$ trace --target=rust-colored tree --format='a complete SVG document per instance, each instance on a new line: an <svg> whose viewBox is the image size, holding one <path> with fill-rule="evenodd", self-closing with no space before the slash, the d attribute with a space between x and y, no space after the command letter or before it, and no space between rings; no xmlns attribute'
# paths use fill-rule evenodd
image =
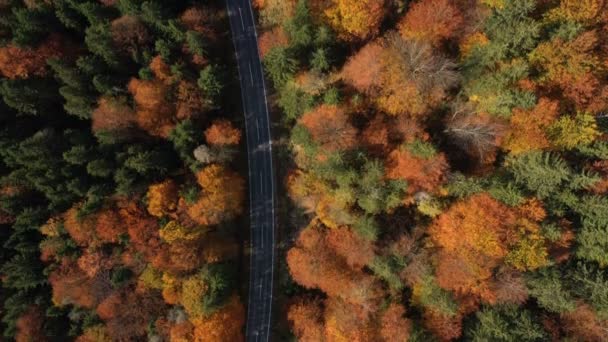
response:
<svg viewBox="0 0 608 342"><path fill-rule="evenodd" d="M386 164L386 174L389 179L402 179L408 181L408 193L413 194L420 191L425 191L432 192L445 182L448 169L448 164L445 156L441 154L428 158L421 157L414 155L407 147L401 147L390 152Z"/></svg>
<svg viewBox="0 0 608 342"><path fill-rule="evenodd" d="M60 57L64 52L64 47L59 36L52 34L36 48L27 48L19 47L13 44L9 44L0 48L0 74L9 79L14 79L27 78L33 76L44 76L47 72L47 59L54 57Z"/></svg>
<svg viewBox="0 0 608 342"><path fill-rule="evenodd" d="M80 246L96 245L95 222L95 218L93 214L85 217L80 217L79 212L79 206L76 205L63 214L65 229L72 239Z"/></svg>
<svg viewBox="0 0 608 342"><path fill-rule="evenodd" d="M164 244L155 250L155 254L150 257L152 266L157 269L173 273L180 273L192 271L202 266L205 260L201 257L201 244L197 241L185 241L181 242L169 244Z"/></svg>
<svg viewBox="0 0 608 342"><path fill-rule="evenodd" d="M383 52L383 48L380 41L376 40L367 44L353 56L349 58L349 59L342 70L341 75L345 81L351 85L360 92L365 93L369 93L375 90L379 85L379 81L383 71L382 68L381 60Z"/></svg>
<svg viewBox="0 0 608 342"><path fill-rule="evenodd" d="M176 111L175 115L178 120L182 120L194 117L207 109L207 104L200 89L192 82L186 81L180 81L177 87L176 100Z"/></svg>
<svg viewBox="0 0 608 342"><path fill-rule="evenodd" d="M343 79L350 85L372 97L380 109L391 115L407 114L413 117L417 117L425 113L431 108L439 104L444 97L447 90L457 83L458 77L455 71L455 64L446 58L435 54L429 43L409 39L405 39L395 32L391 32L377 42L371 42L369 47L365 47L348 61L342 72Z"/></svg>
<svg viewBox="0 0 608 342"><path fill-rule="evenodd" d="M305 114L300 118L299 123L308 129L314 141L327 151L332 152L349 149L356 145L356 137L357 131L349 122L349 118L344 109L340 107L332 105L322 105Z"/></svg>
<svg viewBox="0 0 608 342"><path fill-rule="evenodd" d="M370 152L382 156L387 152L392 139L392 128L389 122L387 122L385 115L380 113L375 115L362 132L360 136L367 146Z"/></svg>
<svg viewBox="0 0 608 342"><path fill-rule="evenodd" d="M463 22L463 18L459 10L452 0L422 0L413 4L399 25L400 32L405 38L426 41L436 46L445 40L455 37L459 34Z"/></svg>
<svg viewBox="0 0 608 342"><path fill-rule="evenodd" d="M174 108L167 99L169 89L161 80L141 80L134 78L128 83L128 88L134 99L137 106L136 117L137 124L151 135L167 137L174 126Z"/></svg>
<svg viewBox="0 0 608 342"><path fill-rule="evenodd" d="M259 38L259 46L260 56L263 58L272 49L276 47L286 47L289 43L288 37L284 30L282 26L277 26L261 34Z"/></svg>
<svg viewBox="0 0 608 342"><path fill-rule="evenodd" d="M215 21L214 17L216 14L211 8L207 8L203 6L194 6L188 8L181 14L180 18L180 22L189 30L195 31L202 34L206 39L214 40L218 37L212 26Z"/></svg>
<svg viewBox="0 0 608 342"><path fill-rule="evenodd" d="M219 146L230 145L236 145L240 142L241 136L241 132L238 128L234 127L230 121L223 119L215 120L210 127L205 130L205 138L208 144L213 145Z"/></svg>
<svg viewBox="0 0 608 342"><path fill-rule="evenodd" d="M96 237L101 241L108 243L117 243L122 235L127 233L127 228L121 218L117 208L113 205L111 205L95 214L96 221L95 226Z"/></svg>
<svg viewBox="0 0 608 342"><path fill-rule="evenodd" d="M531 150L549 148L550 142L546 134L546 129L554 122L558 115L558 102L550 100L546 98L541 98L536 106L532 110L515 109L510 119L510 131L504 142L504 148L508 150L513 154L519 154Z"/></svg>
<svg viewBox="0 0 608 342"><path fill-rule="evenodd" d="M168 84L171 84L173 80L171 70L169 66L168 66L160 55L158 55L151 60L149 66L153 73L156 78Z"/></svg>
<svg viewBox="0 0 608 342"><path fill-rule="evenodd" d="M441 341L451 341L461 336L462 334L462 315L456 315L452 316L431 310L426 310L423 315L423 323L426 328L433 333L433 335Z"/></svg>
<svg viewBox="0 0 608 342"><path fill-rule="evenodd" d="M100 318L105 321L108 334L115 340L130 340L145 337L147 333L148 324L155 318L162 313L165 307L161 297L158 292L145 292L141 290L137 290L126 288L113 293L97 306L96 311Z"/></svg>
<svg viewBox="0 0 608 342"><path fill-rule="evenodd" d="M245 320L245 312L242 304L237 296L233 295L224 306L209 316L202 318L197 318L192 321L194 327L194 342L213 342L236 341L243 341L244 337L242 331Z"/></svg>
<svg viewBox="0 0 608 342"><path fill-rule="evenodd" d="M128 105L124 99L116 98L107 96L103 96L98 101L98 106L92 113L92 130L95 132L107 131L118 132L125 132L136 124L136 115L132 108Z"/></svg>
<svg viewBox="0 0 608 342"><path fill-rule="evenodd" d="M159 235L159 229L157 220L155 217L148 215L146 211L138 206L136 202L121 203L120 214L128 233L131 246L136 250L143 255L146 260L152 260L161 249L162 242Z"/></svg>
<svg viewBox="0 0 608 342"><path fill-rule="evenodd" d="M43 330L44 326L44 315L38 306L31 306L16 320L16 329L15 342L44 342L48 340Z"/></svg>
<svg viewBox="0 0 608 342"><path fill-rule="evenodd" d="M322 341L324 337L324 330L323 311L319 300L299 299L290 305L287 317L292 326L292 330L295 334L299 341L306 342L313 342Z"/></svg>
<svg viewBox="0 0 608 342"><path fill-rule="evenodd" d="M388 307L381 315L380 324L380 336L387 342L394 341L396 338L403 341L408 341L412 328L412 322L405 317L405 308L399 304L392 303Z"/></svg>
<svg viewBox="0 0 608 342"><path fill-rule="evenodd" d="M112 21L110 25L110 30L114 46L120 51L131 54L147 44L149 40L149 36L148 31L144 23L137 17L129 15L125 15Z"/></svg>
<svg viewBox="0 0 608 342"><path fill-rule="evenodd" d="M356 305L338 298L330 297L325 302L325 336L327 341L354 341L359 342L372 341L377 334L376 323L373 316L361 311L360 307Z"/></svg>
<svg viewBox="0 0 608 342"><path fill-rule="evenodd" d="M516 223L516 213L483 192L455 204L442 214L438 216L429 229L430 238L440 249L436 273L438 283L441 287L465 296L469 295L491 303L496 302L496 295L492 289L494 284L493 279L493 271L502 261L508 252L507 240L509 232L513 229Z"/></svg>
<svg viewBox="0 0 608 342"><path fill-rule="evenodd" d="M379 284L373 277L358 270L351 269L344 258L336 254L332 247L328 245L326 228L313 225L301 231L294 247L289 250L287 256L287 261L290 272L295 281L307 288L319 288L329 296L339 298L368 310L373 311L376 307L377 301L382 294Z"/></svg>
<svg viewBox="0 0 608 342"><path fill-rule="evenodd" d="M375 251L373 243L369 240L364 239L351 229L346 227L337 227L339 228L329 230L327 233L327 244L340 256L344 259L348 266L354 269L361 269L372 261L375 255L374 251Z"/></svg>
<svg viewBox="0 0 608 342"><path fill-rule="evenodd" d="M49 282L52 288L52 296L54 304L60 306L72 304L91 309L95 308L99 302L109 295L112 291L108 272L97 272L93 278L89 278L85 272L81 270L75 261L64 258L58 268L52 271L49 275Z"/></svg>
<svg viewBox="0 0 608 342"><path fill-rule="evenodd" d="M561 321L563 329L569 337L577 340L595 342L606 341L608 338L608 322L599 318L591 306L584 303L579 303L575 310L561 314Z"/></svg>

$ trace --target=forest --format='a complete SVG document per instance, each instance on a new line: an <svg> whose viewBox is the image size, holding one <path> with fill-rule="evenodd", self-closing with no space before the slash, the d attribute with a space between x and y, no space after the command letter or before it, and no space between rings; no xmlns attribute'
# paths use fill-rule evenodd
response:
<svg viewBox="0 0 608 342"><path fill-rule="evenodd" d="M608 0L250 0L256 13L259 51L267 79L278 188L276 281L271 341L328 342L539 341L608 342ZM245 340L249 249L248 184L243 111L226 3L222 0L0 0L0 328L6 341L28 342L49 341L104 342L108 341L233 342Z"/></svg>
<svg viewBox="0 0 608 342"><path fill-rule="evenodd" d="M267 74L276 92L273 103L281 130L277 132L284 159L280 175L293 206L287 206L282 237L284 263L276 328L277 340L329 341L608 341L608 55L608 1L596 0L256 0L261 29L259 44Z"/></svg>
<svg viewBox="0 0 608 342"><path fill-rule="evenodd" d="M1 340L24 342L65 341L94 342L117 341L242 341L245 312L241 294L241 247L246 180L242 175L240 105L233 102L236 70L228 57L234 54L224 1L148 0L0 0L0 224Z"/></svg>

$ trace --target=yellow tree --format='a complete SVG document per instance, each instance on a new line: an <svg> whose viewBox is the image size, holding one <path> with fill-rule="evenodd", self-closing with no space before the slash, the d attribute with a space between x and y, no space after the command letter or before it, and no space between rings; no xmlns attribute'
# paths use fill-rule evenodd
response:
<svg viewBox="0 0 608 342"><path fill-rule="evenodd" d="M598 130L596 121L594 116L588 113L580 112L573 117L569 116L563 116L548 128L548 135L554 145L560 148L571 149L577 146L588 144L592 142L601 135Z"/></svg>
<svg viewBox="0 0 608 342"><path fill-rule="evenodd" d="M206 167L197 174L197 180L202 189L202 194L196 203L187 209L190 217L200 224L205 225L215 225L225 220L234 218L242 212L244 199L244 179L237 173L217 164L213 164Z"/></svg>
<svg viewBox="0 0 608 342"><path fill-rule="evenodd" d="M147 209L150 214L159 218L172 213L176 210L178 199L178 188L176 183L172 179L168 179L160 183L154 184L149 187L147 192L148 204Z"/></svg>
<svg viewBox="0 0 608 342"><path fill-rule="evenodd" d="M548 12L547 17L551 20L565 20L578 21L587 24L592 24L599 19L602 12L608 10L608 3L603 0L561 0L558 7Z"/></svg>
<svg viewBox="0 0 608 342"><path fill-rule="evenodd" d="M202 236L203 232L201 229L193 229L185 226L176 221L171 221L159 230L159 235L165 242L169 243L173 243L181 241L191 241L198 240Z"/></svg>
<svg viewBox="0 0 608 342"><path fill-rule="evenodd" d="M596 31L587 31L570 41L565 41L560 38L555 38L550 41L539 44L537 48L530 54L530 61L543 72L541 80L551 84L555 84L564 87L591 72L596 72L602 70L603 68L600 58L593 52L598 43L598 37Z"/></svg>
<svg viewBox="0 0 608 342"><path fill-rule="evenodd" d="M325 9L324 13L332 27L337 31L340 38L347 40L360 40L369 38L377 34L381 23L386 13L385 0L331 0L329 6Z"/></svg>

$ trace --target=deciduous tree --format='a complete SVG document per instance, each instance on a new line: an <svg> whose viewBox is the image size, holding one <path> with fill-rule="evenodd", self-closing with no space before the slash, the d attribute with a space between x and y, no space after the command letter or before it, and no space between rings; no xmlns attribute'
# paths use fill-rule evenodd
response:
<svg viewBox="0 0 608 342"><path fill-rule="evenodd" d="M331 105L321 105L310 112L306 113L300 118L299 123L308 129L314 141L329 152L333 152L341 150L346 150L356 145L356 137L357 131L349 122L349 118L343 108Z"/></svg>
<svg viewBox="0 0 608 342"><path fill-rule="evenodd" d="M439 44L443 41L457 36L463 23L463 19L459 10L451 0L422 0L413 4L399 25L400 32L405 38L412 39L419 39L430 43L435 46Z"/></svg>
<svg viewBox="0 0 608 342"><path fill-rule="evenodd" d="M437 269L437 279L440 286L464 295L472 295L493 303L496 299L492 289L494 268L499 265L508 252L507 235L516 223L516 214L505 206L493 199L489 195L481 193L473 196L464 201L455 204L437 218L429 229L430 238L442 249L440 254Z"/></svg>
<svg viewBox="0 0 608 342"><path fill-rule="evenodd" d="M240 142L241 136L241 131L233 126L228 120L215 120L210 127L205 130L205 138L208 144L213 145L219 146L230 145L236 145Z"/></svg>
<svg viewBox="0 0 608 342"><path fill-rule="evenodd" d="M148 203L147 209L150 214L157 217L161 217L173 213L177 209L178 195L178 186L173 180L169 179L159 183L151 185L150 186L147 193Z"/></svg>
<svg viewBox="0 0 608 342"><path fill-rule="evenodd" d="M19 47L11 43L0 48L0 73L5 77L11 79L24 78L28 78L32 76L44 76L47 72L47 59L54 57L59 57L63 55L64 51L64 47L59 36L55 35L50 35L47 39L38 46L34 48Z"/></svg>
<svg viewBox="0 0 608 342"><path fill-rule="evenodd" d="M207 317L194 319L192 322L195 327L194 332L194 342L212 342L235 341L240 341L244 340L242 332L242 328L245 322L245 311L238 297L234 294L222 308Z"/></svg>
<svg viewBox="0 0 608 342"><path fill-rule="evenodd" d="M203 191L198 201L188 209L188 213L194 220L203 225L214 225L226 220L234 218L242 212L244 199L244 182L241 176L225 167L215 164L213 164L201 170L197 175L197 180Z"/></svg>
<svg viewBox="0 0 608 342"><path fill-rule="evenodd" d="M412 322L405 317L405 308L401 305L393 303L388 306L388 308L381 314L380 325L380 335L386 342L393 341L396 339L403 341L408 341L412 328Z"/></svg>
<svg viewBox="0 0 608 342"><path fill-rule="evenodd" d="M173 123L174 107L167 101L168 90L165 84L159 80L153 80L147 81L134 78L128 83L128 88L131 93L137 106L136 119L138 125L143 129L151 134L163 137L167 137L174 126Z"/></svg>
<svg viewBox="0 0 608 342"><path fill-rule="evenodd" d="M298 299L298 300L290 305L287 317L291 324L294 332L299 341L308 342L313 342L322 341L324 338L324 331L323 311L319 300Z"/></svg>
<svg viewBox="0 0 608 342"><path fill-rule="evenodd" d="M331 0L329 6L324 10L324 14L327 18L332 28L338 32L339 37L346 40L364 40L377 34L381 23L386 13L385 0Z"/></svg>
<svg viewBox="0 0 608 342"><path fill-rule="evenodd" d="M448 164L444 154L438 154L429 158L414 155L407 147L400 147L389 153L386 165L386 174L389 179L405 179L408 183L408 193L413 194L420 191L435 191L437 187L444 183L446 179L446 173L448 169Z"/></svg>
<svg viewBox="0 0 608 342"><path fill-rule="evenodd" d="M38 341L43 342L48 341L47 337L43 329L44 327L44 320L45 318L39 307L35 306L31 306L18 318L16 324L17 332L15 336L15 342L29 342Z"/></svg>
<svg viewBox="0 0 608 342"><path fill-rule="evenodd" d="M110 29L113 42L116 48L125 53L131 54L137 51L146 45L149 40L149 35L146 27L139 18L130 15L126 15L112 21L110 25Z"/></svg>
<svg viewBox="0 0 608 342"><path fill-rule="evenodd" d="M104 96L99 99L97 108L92 113L92 130L95 132L110 131L114 133L123 133L134 126L136 123L136 115L132 108L127 104L125 99Z"/></svg>
<svg viewBox="0 0 608 342"><path fill-rule="evenodd" d="M503 146L513 154L517 154L528 151L548 148L550 145L546 130L558 116L558 102L550 100L546 98L541 98L536 106L532 110L516 109L510 119L511 126L509 133L506 137Z"/></svg>
<svg viewBox="0 0 608 342"><path fill-rule="evenodd" d="M338 256L327 243L325 228L312 226L302 230L295 246L287 253L287 261L292 277L303 286L309 288L319 288L330 296L340 298L350 303L363 306L370 310L377 305L376 301L381 293L377 281L370 276L350 268L343 257Z"/></svg>

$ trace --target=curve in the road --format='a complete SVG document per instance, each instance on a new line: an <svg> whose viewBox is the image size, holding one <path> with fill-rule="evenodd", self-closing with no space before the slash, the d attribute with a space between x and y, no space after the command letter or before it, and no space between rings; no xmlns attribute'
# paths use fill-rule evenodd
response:
<svg viewBox="0 0 608 342"><path fill-rule="evenodd" d="M246 329L246 341L269 341L272 315L275 247L274 235L275 223L275 179L272 156L272 147L269 112L267 104L263 70L259 54L254 14L250 0L226 0L240 80L247 144L249 179L251 247L250 262L250 274Z"/></svg>

